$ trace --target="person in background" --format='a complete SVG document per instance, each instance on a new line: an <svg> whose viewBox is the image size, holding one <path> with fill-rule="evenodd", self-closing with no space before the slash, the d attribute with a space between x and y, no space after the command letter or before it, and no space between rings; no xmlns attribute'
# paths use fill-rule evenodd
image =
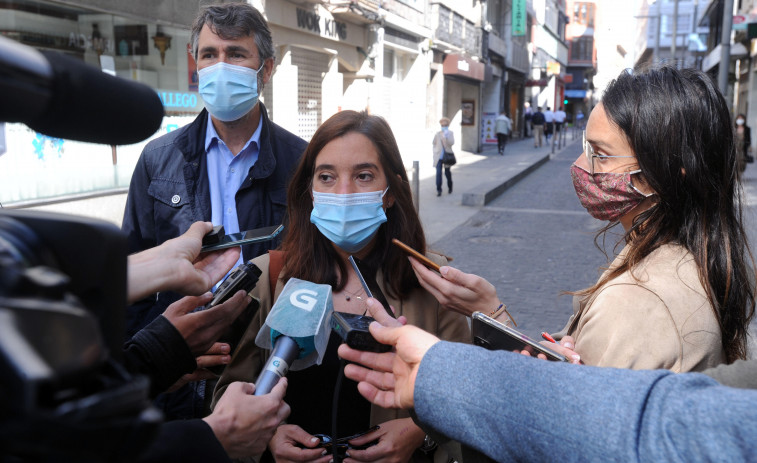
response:
<svg viewBox="0 0 757 463"><path fill-rule="evenodd" d="M529 102L524 102L524 114L523 135L524 139L529 136L528 130L531 125L531 122L533 111Z"/></svg>
<svg viewBox="0 0 757 463"><path fill-rule="evenodd" d="M555 132L556 136L561 136L561 130L566 120L567 115L561 105L558 110L554 114L554 120Z"/></svg>
<svg viewBox="0 0 757 463"><path fill-rule="evenodd" d="M451 194L453 189L453 185L451 171L451 167L443 164L442 159L444 151L452 151L452 147L455 142L454 135L449 128L450 119L446 117L442 117L439 122L441 127L440 131L436 133L432 141L433 164L436 168L436 178L437 196L441 196L442 192L442 169L444 169L444 174L447 181L448 193Z"/></svg>
<svg viewBox="0 0 757 463"><path fill-rule="evenodd" d="M594 286L574 293L573 313L563 331L553 336L572 335L584 362L589 365L641 369L666 368L675 372L696 371L746 358L748 329L755 307L754 270L742 217L743 200L737 176L737 157L727 104L709 76L698 71L664 66L635 73L624 72L607 86L601 103L592 111L585 133L584 150L571 167L571 175L580 202L594 218L610 222L597 233L597 240L618 223L623 227L622 248ZM440 275L413 261L418 280L447 307L467 314L477 310L487 314L501 303L493 286L482 278L444 267ZM654 116L665 114L666 124Z"/></svg>
<svg viewBox="0 0 757 463"><path fill-rule="evenodd" d="M751 154L751 129L746 123L746 117L744 114L740 114L735 118L734 127L736 138L736 147L739 154L738 161L740 173L745 171L746 163L753 162L753 158Z"/></svg>
<svg viewBox="0 0 757 463"><path fill-rule="evenodd" d="M532 116L531 120L533 129L534 141L534 147L536 148L542 146L542 139L544 135L545 116L541 111L541 107L537 107L535 112Z"/></svg>
<svg viewBox="0 0 757 463"><path fill-rule="evenodd" d="M394 352L379 354L354 350L345 345L339 347L339 355L350 363L345 369L346 376L358 382L359 392L373 403L382 407L412 409L418 423L444 447L446 439L453 439L471 447L498 462L513 461L533 462L554 461L606 461L610 458L620 461L715 461L752 462L757 449L757 390L737 389L719 385L712 379L697 373L674 374L668 371L640 371L582 366L539 360L514 353L444 342L414 326L406 326L382 313L375 300L369 300L370 314L377 319L368 328L376 340L394 346ZM757 359L707 370L705 374L722 375L722 369L737 377L757 377ZM570 433L554 424L570 423Z"/></svg>
<svg viewBox="0 0 757 463"><path fill-rule="evenodd" d="M554 113L548 105L544 113L545 123L544 128L545 138L548 145L552 135L554 131L554 122L555 120Z"/></svg>
<svg viewBox="0 0 757 463"><path fill-rule="evenodd" d="M497 136L498 146L498 151L500 155L504 155L504 152L507 141L512 130L512 122L509 118L504 110L502 110L495 120L495 131Z"/></svg>
<svg viewBox="0 0 757 463"><path fill-rule="evenodd" d="M214 393L214 400L224 400L228 383L255 380L271 352L255 345L255 339L286 283L292 278L331 286L334 311L364 315L367 296L348 258L352 255L365 264L364 278L375 280L396 315L450 340L470 343L470 331L464 316L443 309L430 293L420 287L405 254L390 241L394 238L423 253L426 249L424 230L414 207L408 179L396 141L387 122L380 117L353 111L341 111L325 121L314 134L290 183L288 194L288 232L280 249L252 260L262 271L260 281L274 284L258 284L251 294L260 300L260 310L249 325L236 352L221 377ZM341 366L336 352L342 338L332 331L322 364L288 373L287 400L292 410L290 418L278 429L261 461L290 461L327 463L331 459L338 461L338 455L324 453L315 434L331 434L332 439L363 434L348 441L351 445L360 446L376 442L365 449L351 448L348 452L353 461L406 461L429 456L434 447L426 444L425 435L408 416L373 407L360 396L353 381L340 383ZM430 259L442 264L447 261L443 256L426 252ZM381 428L365 432L375 424Z"/></svg>
<svg viewBox="0 0 757 463"><path fill-rule="evenodd" d="M183 233L196 221L209 221L216 225L223 225L226 234L252 229L282 224L286 209L286 185L306 145L305 141L272 122L259 98L273 72L275 60L273 42L267 22L259 11L247 3L226 3L203 6L192 26L190 42L199 73L199 90L206 107L192 123L147 143L137 163L128 193L122 228L127 235L129 252L136 252L156 246ZM169 418L201 417L208 412L205 396L205 382L191 385L170 395L159 398L159 406ZM166 310L180 295L170 290L150 295L130 306L127 312L127 335L132 335ZM239 262L248 260L277 245L275 241L243 246Z"/></svg>

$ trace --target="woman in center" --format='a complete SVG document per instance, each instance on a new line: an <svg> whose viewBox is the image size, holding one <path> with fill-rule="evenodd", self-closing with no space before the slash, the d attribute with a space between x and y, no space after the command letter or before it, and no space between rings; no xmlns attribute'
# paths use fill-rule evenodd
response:
<svg viewBox="0 0 757 463"><path fill-rule="evenodd" d="M442 309L437 300L420 285L407 258L390 240L396 238L417 250L426 250L424 233L413 203L407 175L393 133L383 118L353 111L343 111L332 116L315 132L291 180L288 190L288 224L281 250L252 260L263 272L251 295L260 299L261 305L218 383L214 396L215 403L232 381L256 381L269 352L256 346L254 340L284 285L291 278L332 285L334 311L361 314L366 312L366 294L348 259L351 254L376 271L376 280L396 315L447 340L470 343L470 334L466 318L462 315ZM332 431L332 400L341 368L337 353L341 338L332 332L322 364L299 371L290 371L287 377L289 382L286 399L292 410L289 420L281 426L269 444L269 451L277 461L310 461L324 463L335 457L316 447L320 440L314 434L330 435ZM390 457L395 461L409 461L417 449L424 450L425 434L407 415L373 406L358 393L356 383L344 377L339 394L336 439L362 433L375 424L380 427L350 442L356 446L376 442L367 448L346 450L358 461L374 461ZM429 258L440 264L446 263L445 257L427 252ZM269 281L271 272L276 282L272 295Z"/></svg>

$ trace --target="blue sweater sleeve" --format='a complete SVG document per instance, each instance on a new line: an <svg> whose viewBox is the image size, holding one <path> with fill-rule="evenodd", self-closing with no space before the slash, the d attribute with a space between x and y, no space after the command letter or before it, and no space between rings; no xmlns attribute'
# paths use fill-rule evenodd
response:
<svg viewBox="0 0 757 463"><path fill-rule="evenodd" d="M439 342L427 352L419 368L414 394L415 411L422 424L453 439L467 444L497 461L729 461L747 461L757 455L757 391L727 388L700 374L673 374L667 371L635 371L572 365L535 359L507 352L494 352L467 345Z"/></svg>

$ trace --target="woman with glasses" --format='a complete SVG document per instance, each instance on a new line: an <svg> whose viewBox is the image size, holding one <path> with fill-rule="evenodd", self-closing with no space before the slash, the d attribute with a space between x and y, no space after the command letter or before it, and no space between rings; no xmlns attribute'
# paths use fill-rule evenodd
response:
<svg viewBox="0 0 757 463"><path fill-rule="evenodd" d="M261 305L218 383L214 396L216 402L228 385L235 381L255 382L270 352L256 346L255 339L285 284L292 278L331 285L334 311L356 314L365 314L367 297L348 257L355 256L373 273L378 286L396 315L452 341L470 342L470 332L464 316L442 309L434 297L421 287L401 249L391 243L393 237L418 250L426 250L424 231L414 207L409 183L396 141L387 122L379 117L353 111L342 111L329 118L314 134L291 179L288 189L286 235L279 251L252 260L263 271L251 295L259 299ZM359 461L390 459L404 462L434 447L406 413L401 414L373 406L359 395L356 382L340 378L343 370L336 352L342 337L332 332L322 364L288 373L287 403L292 407L287 423L279 427L268 447L275 461L308 461L326 463L333 458L336 462L347 453ZM426 254L437 263L446 265L446 259L437 254ZM370 279L369 271L361 271L364 278ZM270 461L270 454L262 459ZM334 401L337 407L334 419Z"/></svg>
<svg viewBox="0 0 757 463"><path fill-rule="evenodd" d="M574 313L558 337L566 334L575 337L575 349L586 364L639 369L663 368L678 372L699 370L747 357L747 331L755 306L753 263L742 221L742 205L733 132L726 102L709 77L700 71L662 67L636 73L624 72L606 88L602 101L592 112L587 123L582 153L570 168L578 199L593 217L610 222L597 233L596 241L619 222L623 228L622 248L594 286L574 293ZM486 311L500 303L493 286L479 277L447 268L443 278L413 261L418 280L448 308Z"/></svg>

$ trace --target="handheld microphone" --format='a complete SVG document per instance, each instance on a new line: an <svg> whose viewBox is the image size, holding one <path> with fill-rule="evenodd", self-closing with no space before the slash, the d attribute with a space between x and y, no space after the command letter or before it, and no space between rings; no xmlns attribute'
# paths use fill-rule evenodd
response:
<svg viewBox="0 0 757 463"><path fill-rule="evenodd" d="M330 334L329 319L333 310L330 286L292 278L286 284L254 341L260 347L273 350L257 379L254 395L267 394L290 369L296 371L321 363L327 347Z"/></svg>
<svg viewBox="0 0 757 463"><path fill-rule="evenodd" d="M86 142L119 145L136 143L149 137L159 129L164 115L163 106L155 90L145 85L106 74L97 68L61 53L46 51L42 52L4 37L0 36L0 92L3 96L3 103L0 107L0 121L24 123L34 130L49 136Z"/></svg>

